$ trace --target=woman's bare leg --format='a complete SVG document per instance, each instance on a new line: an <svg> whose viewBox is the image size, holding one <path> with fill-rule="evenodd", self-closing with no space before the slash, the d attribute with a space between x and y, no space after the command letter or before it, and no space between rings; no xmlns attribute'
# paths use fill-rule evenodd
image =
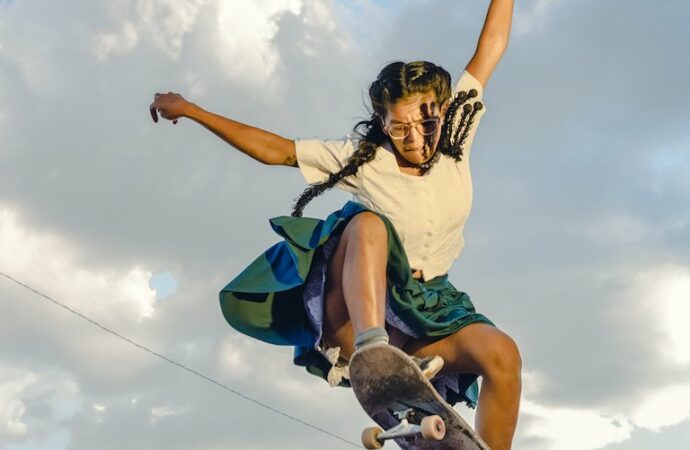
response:
<svg viewBox="0 0 690 450"><path fill-rule="evenodd" d="M387 255L387 229L381 218L372 212L362 212L353 217L346 226L330 259L326 278L324 320L324 339L328 347L341 346L341 356L348 358L354 350L354 339L357 333L368 328L385 326L386 277Z"/></svg>
<svg viewBox="0 0 690 450"><path fill-rule="evenodd" d="M324 339L327 347L341 346L341 356L348 359L354 350L354 339L357 332L372 327L383 327L385 323L387 233L384 224L378 216L369 212L363 212L352 218L346 227L329 262L326 279L324 317ZM444 373L475 373L483 378L476 419L477 431L493 450L503 450L510 449L517 421L521 386L521 362L519 352L513 340L504 333L490 325L478 323L470 325L447 337L436 341L411 340L401 348L408 353L420 357L438 355L444 358Z"/></svg>
<svg viewBox="0 0 690 450"><path fill-rule="evenodd" d="M485 440L492 450L506 450L510 449L517 422L519 408L521 387L521 358L516 344L509 336L491 325L480 323L471 324L455 333L440 340L432 341L413 340L402 349L409 354L422 357L436 355L443 357L445 363L442 373L454 374L463 373L473 373L482 376L482 386L479 398L476 419L476 431Z"/></svg>

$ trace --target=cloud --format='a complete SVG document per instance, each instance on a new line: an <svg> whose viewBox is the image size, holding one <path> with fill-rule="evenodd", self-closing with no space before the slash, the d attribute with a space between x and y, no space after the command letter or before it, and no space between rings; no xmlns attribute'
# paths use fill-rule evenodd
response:
<svg viewBox="0 0 690 450"><path fill-rule="evenodd" d="M547 404L536 399L541 398L544 391L557 382L538 370L526 368L523 372L523 388L517 446L538 450L593 450L602 448L614 443L623 442L631 438L634 427L629 418L622 412L603 412L600 408L594 407L569 406L565 404Z"/></svg>
<svg viewBox="0 0 690 450"><path fill-rule="evenodd" d="M39 445L45 445L51 442L64 442L65 438L69 439L68 422L81 408L79 387L71 375L52 367L23 367L15 365L10 362L0 358L0 441Z"/></svg>
<svg viewBox="0 0 690 450"><path fill-rule="evenodd" d="M659 267L624 266L616 275L621 301L607 316L613 321L611 332L620 333L627 350L619 356L627 368L617 376L603 363L598 365L598 376L594 383L606 383L602 376L612 377L626 389L608 399L598 399L589 407L583 407L574 401L544 404L544 393L556 385L556 380L537 370L526 370L524 377L525 389L521 412L524 418L519 438L530 443L530 448L561 450L573 449L594 450L631 439L635 431L641 429L659 432L666 428L690 422L690 384L673 380L687 379L689 373L690 353L688 346L690 335L686 321L690 314L690 266L666 264ZM592 364L595 348L589 348L590 357L581 364ZM602 341L599 345L612 345Z"/></svg>
<svg viewBox="0 0 690 450"><path fill-rule="evenodd" d="M272 0L261 2L218 2L217 35L218 50L216 54L228 74L237 77L256 80L263 83L272 78L277 67L280 63L280 56L273 44L273 40L279 29L277 21L282 14L287 13L298 15L304 6L302 0Z"/></svg>
<svg viewBox="0 0 690 450"><path fill-rule="evenodd" d="M113 53L126 53L134 49L139 40L139 36L137 28L131 22L124 20L121 25L121 31L114 33L106 33L104 32L96 34L92 39L92 52L97 58L102 60L108 58Z"/></svg>
<svg viewBox="0 0 690 450"><path fill-rule="evenodd" d="M173 59L179 58L185 37L194 27L200 10L208 0L132 0L109 6L115 21L119 23L119 30L114 32L107 32L103 31L95 33L92 38L92 52L99 60L105 60L113 54L123 54L132 51L140 41L144 41L161 50Z"/></svg>
<svg viewBox="0 0 690 450"><path fill-rule="evenodd" d="M632 414L632 421L639 427L658 432L664 428L676 425L686 421L690 420L690 384L677 384L679 385L661 386L647 393L645 397L639 402Z"/></svg>
<svg viewBox="0 0 690 450"><path fill-rule="evenodd" d="M581 409L562 407L546 407L524 399L521 406L522 415L531 420L521 430L522 439L539 438L540 444L531 444L530 448L541 450L593 450L602 448L610 444L624 441L630 438L633 427L624 416L610 416L593 409Z"/></svg>
<svg viewBox="0 0 690 450"><path fill-rule="evenodd" d="M78 260L79 251L68 242L54 233L27 229L20 221L12 209L0 206L0 246L3 250L0 254L0 267L6 273L40 290L49 291L54 298L61 299L69 306L75 307L96 319L115 318L139 322L154 315L157 293L147 285L153 273L138 266L118 270L93 268L80 264Z"/></svg>
<svg viewBox="0 0 690 450"><path fill-rule="evenodd" d="M690 329L687 324L690 316L690 267L668 264L660 267L640 271L636 276L634 282L634 291L642 294L644 308L652 319L659 335L663 337L656 343L659 353L665 356L672 364L690 368Z"/></svg>
<svg viewBox="0 0 690 450"><path fill-rule="evenodd" d="M36 382L38 377L35 373L29 372L21 372L17 370L13 370L7 367L0 367L0 437L12 440L23 438L27 433L27 425L22 421L26 410L26 406L22 398L25 389Z"/></svg>
<svg viewBox="0 0 690 450"><path fill-rule="evenodd" d="M189 412L190 408L187 406L182 407L164 406L159 406L151 409L151 416L150 423L154 424L158 421L164 418L178 416Z"/></svg>

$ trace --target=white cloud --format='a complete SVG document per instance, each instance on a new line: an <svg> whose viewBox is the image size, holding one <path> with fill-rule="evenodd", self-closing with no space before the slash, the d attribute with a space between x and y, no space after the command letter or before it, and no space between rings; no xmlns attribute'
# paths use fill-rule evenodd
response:
<svg viewBox="0 0 690 450"><path fill-rule="evenodd" d="M110 33L99 33L92 38L92 52L97 58L102 60L107 58L113 53L126 53L130 51L135 47L139 40L139 35L135 25L125 19L122 24L120 32Z"/></svg>
<svg viewBox="0 0 690 450"><path fill-rule="evenodd" d="M274 47L272 42L279 29L276 19L282 14L288 12L298 15L304 3L300 0L266 0L258 2L218 2L217 23L218 27L216 39L218 49L216 54L227 73L234 77L253 79L263 82L273 74L280 60L280 56Z"/></svg>
<svg viewBox="0 0 690 450"><path fill-rule="evenodd" d="M22 397L27 387L33 384L37 381L38 377L34 372L22 372L5 367L0 367L0 437L7 439L16 440L24 437L27 433L28 426L23 421L23 417L26 411L26 406Z"/></svg>
<svg viewBox="0 0 690 450"><path fill-rule="evenodd" d="M238 339L235 337L227 336L221 343L218 350L217 357L218 364L220 368L225 375L234 379L243 378L250 372L250 368L255 364L247 364L247 354L242 351L243 347L238 344ZM251 349L244 348L247 353L251 353Z"/></svg>
<svg viewBox="0 0 690 450"><path fill-rule="evenodd" d="M243 382L266 387L264 392L273 392L284 400L291 400L300 402L300 407L303 411L312 410L323 410L327 408L314 393L319 391L332 397L338 394L349 394L343 389L330 387L326 382L312 375L307 375L304 369L295 367L292 363L292 349L280 346L269 346L264 343L246 336L233 333L224 339L218 349L217 360L222 378L232 383ZM330 402L344 401L340 398L330 398ZM290 374L293 376L285 376L281 374Z"/></svg>
<svg viewBox="0 0 690 450"><path fill-rule="evenodd" d="M95 318L117 318L128 321L139 322L153 315L156 298L156 292L149 287L148 283L152 273L136 265L127 269L113 270L99 269L80 264L76 259L77 248L59 236L51 233L26 229L19 221L15 213L7 208L0 207L0 267L2 271L28 284L58 300Z"/></svg>
<svg viewBox="0 0 690 450"><path fill-rule="evenodd" d="M687 324L690 316L690 267L669 265L640 273L634 283L636 292L642 292L644 296L645 306L649 311L654 312L651 316L657 321L656 325L660 333L665 338L659 344L659 350L672 362L681 366L690 364L690 329Z"/></svg>
<svg viewBox="0 0 690 450"><path fill-rule="evenodd" d="M622 415L611 416L592 409L580 409L561 407L545 407L531 401L523 400L521 411L523 415L530 416L532 420L521 432L522 436L546 439L545 443L534 449L545 450L592 450L599 449L607 445L624 441L630 438L634 426Z"/></svg>
<svg viewBox="0 0 690 450"><path fill-rule="evenodd" d="M189 91L190 98L197 98L205 96L207 91L206 86L204 82L205 77L202 73L195 71L190 71L183 76L184 81L187 83Z"/></svg>
<svg viewBox="0 0 690 450"><path fill-rule="evenodd" d="M690 384L677 384L665 385L661 380L651 388L641 393L633 392L626 400L627 406L602 406L598 408L582 408L562 406L545 406L530 399L538 395L543 387L553 382L536 371L525 372L524 383L526 387L521 412L527 420L525 426L519 430L521 438L539 438L543 440L539 450L597 449L629 439L636 427L658 432L667 427L674 426L690 419ZM690 361L690 332L687 326L687 320L690 315L690 268L683 266L665 265L657 268L619 275L629 290L625 292L625 298L632 300L624 306L630 313L625 320L629 322L628 326L635 328L641 339L655 344L660 354L665 354L671 364L682 370Z"/></svg>
<svg viewBox="0 0 690 450"><path fill-rule="evenodd" d="M80 408L79 390L76 383L71 376L58 370L47 368L38 371L18 367L0 360L0 441L5 440L19 442L27 442L33 440L32 427L44 430L49 430L53 433L64 434L63 425L65 420L73 417Z"/></svg>
<svg viewBox="0 0 690 450"><path fill-rule="evenodd" d="M690 419L690 384L678 385L661 387L649 393L637 406L632 415L632 420L637 426L658 432L664 427L675 425L684 421Z"/></svg>
<svg viewBox="0 0 690 450"><path fill-rule="evenodd" d="M657 386L641 394L632 394L628 401L634 407L614 406L595 408L584 408L561 406L545 406L529 398L551 383L538 371L526 371L523 377L523 381L526 388L521 403L521 415L524 425L519 426L518 435L520 439L536 439L540 444L531 444L530 448L537 450L595 450L630 439L635 429L645 429L660 433L663 428L674 426L690 419L690 384L678 384L667 386Z"/></svg>
<svg viewBox="0 0 690 450"><path fill-rule="evenodd" d="M139 45L150 44L166 53L171 59L178 59L186 37L198 23L203 10L209 11L215 22L204 22L207 26L199 32L198 38L217 59L228 78L239 78L258 83L264 83L271 79L282 60L274 41L280 29L278 21L284 14L289 13L299 17L305 29L298 42L294 43L304 54L317 55L324 34L333 34L338 25L330 3L322 1L305 2L301 0L267 0L250 2L207 0L131 0L128 4L111 7L111 13L116 23L116 31L101 31L92 37L92 53L99 59L108 59L111 55L128 53ZM202 95L205 90L198 73L190 73L184 76L190 84L192 95ZM347 39L340 39L336 41L341 48L349 47Z"/></svg>
<svg viewBox="0 0 690 450"><path fill-rule="evenodd" d="M151 409L151 414L150 423L154 424L161 419L169 417L179 416L188 412L190 408L185 406L185 407L159 406Z"/></svg>
<svg viewBox="0 0 690 450"><path fill-rule="evenodd" d="M92 37L92 52L98 59L107 59L112 53L126 53L135 48L140 41L152 42L153 46L161 50L174 59L179 58L185 35L192 30L197 20L197 16L207 0L135 0L118 5L120 10L111 5L116 21L120 21L118 32L100 32Z"/></svg>
<svg viewBox="0 0 690 450"><path fill-rule="evenodd" d="M532 399L544 389L551 386L554 382L537 370L523 370L523 389L520 414L521 420L517 430L519 440L535 440L529 444L532 450L593 450L602 448L610 444L622 442L630 438L634 427L629 418L623 412L606 412L591 408L582 408L557 405L553 406L546 406Z"/></svg>
<svg viewBox="0 0 690 450"><path fill-rule="evenodd" d="M310 2L305 5L303 17L303 23L308 26L303 41L301 44L302 51L307 55L316 57L319 53L318 47L325 34L331 34L336 31L337 25L333 10L327 6L322 2ZM346 39L342 38L337 40L338 47L342 50L347 50L351 47Z"/></svg>
<svg viewBox="0 0 690 450"><path fill-rule="evenodd" d="M107 407L107 406L99 404L93 404L92 406L93 410L99 413L102 413L106 411Z"/></svg>

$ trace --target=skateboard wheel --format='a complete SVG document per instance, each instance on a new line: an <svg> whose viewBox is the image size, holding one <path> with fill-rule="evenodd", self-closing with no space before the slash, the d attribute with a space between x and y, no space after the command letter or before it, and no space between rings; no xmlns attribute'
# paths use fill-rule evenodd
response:
<svg viewBox="0 0 690 450"><path fill-rule="evenodd" d="M362 443L366 449L377 449L382 448L383 444L377 437L384 431L378 427L371 427L365 429L362 433Z"/></svg>
<svg viewBox="0 0 690 450"><path fill-rule="evenodd" d="M446 430L445 424L442 418L437 415L423 417L421 423L421 434L424 439L433 440L441 440L444 438Z"/></svg>

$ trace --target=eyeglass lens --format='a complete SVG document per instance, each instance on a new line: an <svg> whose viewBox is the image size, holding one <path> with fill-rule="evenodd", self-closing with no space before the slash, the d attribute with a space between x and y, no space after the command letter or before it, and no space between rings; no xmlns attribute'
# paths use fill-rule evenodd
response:
<svg viewBox="0 0 690 450"><path fill-rule="evenodd" d="M422 121L415 124L414 125L417 131L422 134L426 136L432 134L436 131L438 124L438 119L428 119ZM390 127L389 130L390 136L396 138L404 138L409 134L411 126L410 124L397 124Z"/></svg>

